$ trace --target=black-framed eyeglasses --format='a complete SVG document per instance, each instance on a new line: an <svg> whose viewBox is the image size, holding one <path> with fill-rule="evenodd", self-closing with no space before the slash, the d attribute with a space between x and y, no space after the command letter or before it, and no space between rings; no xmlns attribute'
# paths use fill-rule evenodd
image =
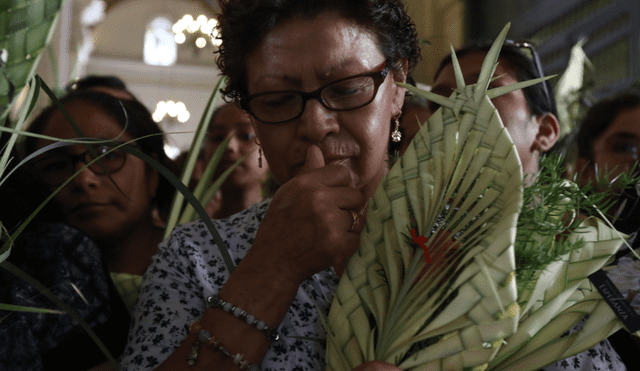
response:
<svg viewBox="0 0 640 371"><path fill-rule="evenodd" d="M79 154L71 154L63 149L58 149L50 151L40 156L34 160L34 170L39 178L48 184L55 186L62 184L75 173L77 163L80 162L87 164L102 155L99 160L92 163L88 167L94 174L101 175L105 175L113 173L123 168L126 161L127 153L119 149L114 149L110 146L101 144L91 144L95 155L89 150Z"/></svg>
<svg viewBox="0 0 640 371"><path fill-rule="evenodd" d="M542 68L542 64L538 53L534 44L530 42L526 41L517 41L506 39L504 45L510 46L518 48L524 48L529 50L531 55L532 60L537 73L536 79L545 76ZM543 92L548 103L550 108L556 106L552 102L548 83L548 79L542 82Z"/></svg>
<svg viewBox="0 0 640 371"><path fill-rule="evenodd" d="M264 123L282 123L300 117L304 111L307 100L318 99L325 108L335 111L343 111L352 110L366 106L373 101L380 86L388 75L389 69L385 64L378 71L365 73L347 77L329 83L312 92L307 92L291 90L260 93L239 98L240 106L258 120Z"/></svg>

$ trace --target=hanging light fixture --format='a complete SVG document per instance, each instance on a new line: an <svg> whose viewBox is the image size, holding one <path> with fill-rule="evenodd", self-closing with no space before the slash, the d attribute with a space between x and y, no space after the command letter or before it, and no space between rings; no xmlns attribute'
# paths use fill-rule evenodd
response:
<svg viewBox="0 0 640 371"><path fill-rule="evenodd" d="M217 21L215 18L209 18L206 16L201 14L194 18L191 14L186 14L174 24L172 29L176 43L194 45L199 49L205 48L209 42L214 46L220 46L220 40L216 39L218 33L216 29Z"/></svg>
<svg viewBox="0 0 640 371"><path fill-rule="evenodd" d="M179 121L180 123L184 123L189 120L190 114L186 107L184 103L180 101L176 102L172 100L166 101L159 101L156 106L156 108L152 115L153 120L158 123L166 119Z"/></svg>

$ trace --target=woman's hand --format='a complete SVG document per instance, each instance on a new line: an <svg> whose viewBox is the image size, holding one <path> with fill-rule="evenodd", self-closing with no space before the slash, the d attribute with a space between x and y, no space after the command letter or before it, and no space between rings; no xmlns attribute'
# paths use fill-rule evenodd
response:
<svg viewBox="0 0 640 371"><path fill-rule="evenodd" d="M275 195L261 224L251 248L218 293L221 298L250 313L272 327L277 326L288 311L301 283L310 276L333 265L339 272L347 257L354 253L359 245L359 233L363 224L361 216L356 231L351 230L354 220L352 210L360 210L364 201L361 192L352 186L351 175L345 167L337 165L326 166L321 150L316 146L311 146L307 153L306 161L299 174L281 187ZM244 321L221 310L212 309L206 311L200 322L229 349L242 349L245 359L252 363L258 363L264 356L269 345L266 336ZM229 357L222 357L220 352L206 352L201 357L202 363L208 365L232 364ZM181 353L173 359L177 362L184 360L194 339L188 339L180 346ZM167 363L167 370L174 364Z"/></svg>
<svg viewBox="0 0 640 371"><path fill-rule="evenodd" d="M396 366L392 364L380 361L369 361L371 362L366 362L353 369L352 371L403 371Z"/></svg>
<svg viewBox="0 0 640 371"><path fill-rule="evenodd" d="M359 233L363 225L363 217L359 215L357 231L351 230L354 220L354 211L360 210L364 202L361 192L353 187L351 176L345 167L338 165L325 165L321 149L312 144L308 150L305 163L300 173L281 187L274 197L257 234L256 239L247 257L261 255L262 267L273 267L279 269L279 274L298 284L310 276L331 266L341 271L347 257L354 253L359 245Z"/></svg>

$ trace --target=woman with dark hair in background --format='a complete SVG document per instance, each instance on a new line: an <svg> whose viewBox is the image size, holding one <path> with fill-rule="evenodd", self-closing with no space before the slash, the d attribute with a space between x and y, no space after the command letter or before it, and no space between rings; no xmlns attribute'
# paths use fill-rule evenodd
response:
<svg viewBox="0 0 640 371"><path fill-rule="evenodd" d="M66 90L69 93L78 90L86 90L102 92L123 100L138 100L127 88L126 83L117 76L107 75L88 75L67 85Z"/></svg>
<svg viewBox="0 0 640 371"><path fill-rule="evenodd" d="M207 206L206 211L211 218L220 219L228 217L249 207L254 204L263 200L263 187L268 178L268 164L262 157L262 153L256 138L255 133L250 121L250 116L234 103L228 103L216 109L211 120L204 145L204 155L202 160L205 167L219 146L227 137L231 138L222 156L213 178L215 179L242 157L248 156L244 161L240 163L223 183L218 192Z"/></svg>
<svg viewBox="0 0 640 371"><path fill-rule="evenodd" d="M605 178L613 180L624 172L629 172L633 169L638 173L638 166L640 142L640 90L629 90L603 100L595 104L588 110L582 123L578 129L576 138L577 146L576 171L579 183L583 185L588 183L601 181ZM640 200L636 189L620 190L620 197L611 209L614 226L624 233L629 234L637 232L640 227ZM637 239L633 239L632 243L637 244Z"/></svg>
<svg viewBox="0 0 640 371"><path fill-rule="evenodd" d="M113 356L119 356L123 349L130 319L129 311L135 302L141 278L162 238L163 227L153 223L153 212L157 209L164 213L168 210L173 192L172 186L139 158L122 151L97 142L89 144L74 144L50 150L36 157L17 174L13 186L26 201L25 208L19 210L16 220L22 219L64 182L98 155L107 153L101 160L84 169L59 191L16 242L9 260L45 285L57 296L79 313L105 344ZM171 169L171 164L163 151L163 136L147 109L135 99L120 100L106 92L78 89L59 99L80 131L75 130L63 115L52 105L41 112L30 124L29 131L66 140L79 137L123 142L139 138L133 145ZM7 337L10 349L0 349L2 369L19 370L59 369L85 370L106 360L95 343L69 315L14 312L0 328ZM8 274L3 276L3 301L18 305L57 309L30 284ZM24 153L28 155L53 142L29 136L24 143Z"/></svg>
<svg viewBox="0 0 640 371"><path fill-rule="evenodd" d="M618 189L615 180L624 173L636 176L640 173L638 157L640 146L640 90L632 88L602 100L590 107L577 130L576 141L577 152L575 169L578 183L583 186L591 183L597 187L616 188L619 195L617 199L612 200L612 205L607 213L616 229L630 236L627 242L636 251L640 246L640 196L637 185L626 189ZM640 349L640 340L624 329L609 337L610 341L623 358L628 370L640 369L640 361L637 356ZM623 246L617 254L617 258L628 259L622 256L629 254L629 249Z"/></svg>
<svg viewBox="0 0 640 371"><path fill-rule="evenodd" d="M153 223L153 209L158 208L164 215L170 206L174 188L151 167L136 157L116 149L78 174L55 196L46 216L52 219L62 221L84 232L100 246L105 260L111 272L142 275L156 250L157 244L162 240L163 228ZM69 139L81 137L125 142L135 140L132 145L171 169L172 164L165 154L163 136L161 131L152 119L148 110L137 101L119 100L106 93L79 90L71 93L60 100L78 127L80 134L70 125L62 114L52 106L45 110L28 127L31 132L62 139ZM33 160L34 180L39 181L49 192L53 190L94 157L85 144L74 144L47 152ZM29 154L53 142L29 137L25 142L25 153ZM91 145L98 154L106 153L111 147L99 143Z"/></svg>

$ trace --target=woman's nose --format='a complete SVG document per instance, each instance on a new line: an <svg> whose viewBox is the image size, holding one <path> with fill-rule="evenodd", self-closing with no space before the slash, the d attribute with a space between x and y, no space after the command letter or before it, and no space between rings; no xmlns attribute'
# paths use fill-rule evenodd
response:
<svg viewBox="0 0 640 371"><path fill-rule="evenodd" d="M301 116L298 118L298 133L300 136L313 142L319 142L326 136L332 133L338 133L340 129L336 116L337 112L336 111L332 111L324 107L320 101L314 99L308 101Z"/></svg>
<svg viewBox="0 0 640 371"><path fill-rule="evenodd" d="M237 135L232 135L227 147L226 150L232 152L232 153L236 153L240 151L241 144L239 140L236 136Z"/></svg>
<svg viewBox="0 0 640 371"><path fill-rule="evenodd" d="M80 171L74 178L71 182L78 186L85 187L97 186L100 181L99 175L92 171L90 167L86 167L87 164L83 161L76 161L74 169L74 173Z"/></svg>

